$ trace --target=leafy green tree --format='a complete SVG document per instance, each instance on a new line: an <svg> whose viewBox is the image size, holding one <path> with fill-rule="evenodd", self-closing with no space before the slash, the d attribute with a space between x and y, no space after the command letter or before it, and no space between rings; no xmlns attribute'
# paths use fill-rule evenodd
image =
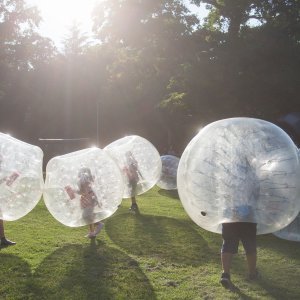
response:
<svg viewBox="0 0 300 300"><path fill-rule="evenodd" d="M81 55L87 50L90 43L88 35L86 33L82 33L79 24L80 23L74 22L71 27L69 31L69 35L65 38L63 42L64 54L69 57Z"/></svg>
<svg viewBox="0 0 300 300"><path fill-rule="evenodd" d="M9 128L13 128L28 118L32 109L32 95L30 78L32 73L42 65L49 62L53 57L55 49L50 40L42 37L38 32L38 25L41 20L38 11L35 7L28 7L24 0L3 0L0 4L0 94L1 116L1 129L10 131ZM26 131L26 126L20 129L20 133Z"/></svg>
<svg viewBox="0 0 300 300"><path fill-rule="evenodd" d="M31 69L41 59L49 58L53 52L54 48L49 39L43 38L39 35L37 31L39 23L41 20L36 7L30 7L26 6L26 2L23 0L3 0L0 4L0 60L2 64L5 64L9 67L14 67L18 69Z"/></svg>
<svg viewBox="0 0 300 300"><path fill-rule="evenodd" d="M199 54L199 61L195 60L193 64L184 64L174 75L170 85L170 96L167 100L170 104L173 96L180 95L180 107L186 107L195 114L195 119L205 118L209 119L242 115L266 118L275 120L282 113L297 109L296 101L299 90L299 33L299 1L238 1L222 0L208 1L191 1L199 5L205 2L210 12L203 26L198 32L199 36L206 35L205 39L210 45L210 50ZM255 19L259 21L254 27L250 21Z"/></svg>
<svg viewBox="0 0 300 300"><path fill-rule="evenodd" d="M190 39L193 32L199 21L195 15L191 14L181 1L173 0L163 0L145 1L130 0L122 1L116 0L114 1L101 1L94 13L94 30L96 37L114 48L115 60L108 68L110 75L111 106L113 110L119 111L119 119L131 120L131 127L149 127L165 125L165 118L161 116L157 107L164 97L169 80L179 65L185 61L187 55L195 46Z"/></svg>

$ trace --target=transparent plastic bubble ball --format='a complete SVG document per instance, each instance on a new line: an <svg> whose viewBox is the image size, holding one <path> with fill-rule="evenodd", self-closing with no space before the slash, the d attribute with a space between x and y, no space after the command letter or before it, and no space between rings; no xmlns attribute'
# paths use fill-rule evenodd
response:
<svg viewBox="0 0 300 300"><path fill-rule="evenodd" d="M275 232L288 225L298 214L300 206L299 164L298 151L291 139L285 132L275 125L269 122L257 119L247 118L231 118L212 123L203 128L192 140L186 148L179 162L177 182L180 199L186 211L193 221L205 229L214 232L221 233L221 223L240 222L248 222L257 223L257 233L259 234Z"/></svg>
<svg viewBox="0 0 300 300"><path fill-rule="evenodd" d="M179 162L179 158L175 156L171 155L164 155L162 156L161 157L162 165L162 169L160 178L157 184L161 189L169 190L173 190L177 189L177 171Z"/></svg>
<svg viewBox="0 0 300 300"><path fill-rule="evenodd" d="M273 234L279 238L287 240L292 241L300 242L300 212L298 215L289 225L278 231L273 233ZM298 147L298 154L300 160L300 150Z"/></svg>
<svg viewBox="0 0 300 300"><path fill-rule="evenodd" d="M300 242L300 212L297 217L286 227L274 233L273 234L278 237L286 240Z"/></svg>
<svg viewBox="0 0 300 300"><path fill-rule="evenodd" d="M41 198L44 184L43 179L42 165L43 159L43 152L38 146L31 145L5 134L0 133L0 219L8 221L14 221L24 216L34 208Z"/></svg>
<svg viewBox="0 0 300 300"><path fill-rule="evenodd" d="M153 187L159 179L161 172L162 165L159 153L152 143L139 136L134 135L128 136L115 141L104 148L104 149L117 163L123 175L125 186L123 198L129 198L144 193Z"/></svg>
<svg viewBox="0 0 300 300"><path fill-rule="evenodd" d="M48 162L46 169L46 176L44 196L45 203L49 211L53 217L63 224L72 227L77 227L94 223L104 219L110 216L116 211L122 200L124 185L121 173L117 165L103 150L96 148L89 148L53 158Z"/></svg>

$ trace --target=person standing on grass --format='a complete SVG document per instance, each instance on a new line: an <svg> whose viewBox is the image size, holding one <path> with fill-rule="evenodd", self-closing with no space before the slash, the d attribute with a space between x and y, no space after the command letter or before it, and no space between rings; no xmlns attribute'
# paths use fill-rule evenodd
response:
<svg viewBox="0 0 300 300"><path fill-rule="evenodd" d="M93 177L89 168L84 167L79 170L78 177L79 178L78 185L79 188L77 192L80 196L80 203L82 211L82 218L88 223L90 223L89 228L89 233L85 237L91 238L95 238L97 234L99 234L104 225L102 222L94 222L95 213L94 212L94 208L97 206L101 207L97 197L91 185L94 181L94 177Z"/></svg>
<svg viewBox="0 0 300 300"><path fill-rule="evenodd" d="M257 247L256 243L257 225L255 221L255 213L253 207L255 207L260 191L260 183L257 177L255 169L251 165L246 157L239 156L235 166L232 166L231 172L234 172L235 176L235 180L230 187L232 189L229 198L228 206L223 212L224 219L228 221L222 224L222 234L223 242L221 250L221 260L223 271L221 275L220 283L226 288L230 288L232 285L230 277L230 269L233 256L238 250L239 241L241 241L245 250L248 268L248 280L255 280L258 276L258 272L256 268L257 256ZM232 206L233 202L236 204Z"/></svg>
<svg viewBox="0 0 300 300"><path fill-rule="evenodd" d="M5 246L15 245L16 243L11 241L7 239L6 240L4 229L4 223L2 219L0 219L0 247ZM3 157L1 153L0 154L0 170L2 169ZM6 181L7 179L7 177L5 177L0 179L0 184ZM1 209L0 211L0 216L1 214Z"/></svg>
<svg viewBox="0 0 300 300"><path fill-rule="evenodd" d="M142 176L138 168L138 163L136 159L134 157L131 151L127 151L125 154L126 158L126 164L123 170L126 175L127 176L130 188L131 200L131 205L130 209L132 212L139 213L139 209L136 200L136 195L137 185L139 181L139 179L143 177Z"/></svg>
<svg viewBox="0 0 300 300"><path fill-rule="evenodd" d="M248 278L250 280L255 280L258 276L258 272L256 268L257 256L256 237L257 225L256 223L241 222L237 222L233 223L222 223L222 234L223 242L221 250L221 259L223 271L221 277L220 282L224 288L231 288L232 285L230 275L230 269L233 256L238 252L239 241L241 241L245 250L248 268L249 273Z"/></svg>
<svg viewBox="0 0 300 300"><path fill-rule="evenodd" d="M15 245L16 243L7 239L5 236L4 227L4 223L2 219L0 219L0 237L1 241L0 243L0 247L11 246L11 245Z"/></svg>

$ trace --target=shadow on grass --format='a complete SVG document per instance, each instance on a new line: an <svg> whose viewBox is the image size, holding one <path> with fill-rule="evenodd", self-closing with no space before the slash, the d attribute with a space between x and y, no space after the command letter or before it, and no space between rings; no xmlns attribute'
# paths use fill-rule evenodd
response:
<svg viewBox="0 0 300 300"><path fill-rule="evenodd" d="M258 286L265 291L269 298L276 299L300 299L299 290L299 277L300 273L299 269L300 261L300 248L298 243L281 240L270 234L268 235L262 235L257 237L257 243L260 249L258 251L258 267L260 274L260 278L252 282L251 281L247 281L249 285ZM247 275L246 259L243 255L239 255L233 259L233 273L238 273L243 277ZM244 294L242 290L237 289L234 292L238 294L241 299L252 299L252 298ZM265 253L262 254L263 250Z"/></svg>
<svg viewBox="0 0 300 300"><path fill-rule="evenodd" d="M123 299L156 299L153 289L149 281L138 266L137 262L133 260L125 254L118 250L107 246L103 243L98 244L93 240L90 246L72 245L68 245L55 251L43 261L35 272L31 284L32 298L37 299Z"/></svg>
<svg viewBox="0 0 300 300"><path fill-rule="evenodd" d="M170 198L177 199L179 200L179 197L178 190L167 190L161 189L157 192L162 196Z"/></svg>
<svg viewBox="0 0 300 300"><path fill-rule="evenodd" d="M269 259L266 262L262 261L259 265L262 277L257 283L276 299L300 299L299 291L300 261L300 243L285 240L278 238L271 234L258 237L258 245L263 249L268 249L270 257L277 257L270 263Z"/></svg>
<svg viewBox="0 0 300 300"><path fill-rule="evenodd" d="M266 235L258 236L257 240L260 247L267 249L269 249L275 252L280 253L293 259L299 260L299 264L300 262L300 243L298 242L290 241L278 238L272 234L268 234Z"/></svg>
<svg viewBox="0 0 300 300"><path fill-rule="evenodd" d="M213 256L206 242L197 231L190 226L187 222L161 216L145 215L121 214L106 221L106 232L113 242L130 253L141 256L160 257L170 262L187 265L193 265L197 266L211 261Z"/></svg>
<svg viewBox="0 0 300 300"><path fill-rule="evenodd" d="M21 296L27 293L27 288L28 280L31 276L31 270L29 264L25 262L25 261L14 255L8 254L2 254L0 251L0 299L21 299Z"/></svg>
<svg viewBox="0 0 300 300"><path fill-rule="evenodd" d="M239 295L239 299L246 300L253 300L253 297L247 295L241 290L236 286L233 283L233 285L230 289L231 292L236 294Z"/></svg>
<svg viewBox="0 0 300 300"><path fill-rule="evenodd" d="M298 300L300 296L298 286L299 284L298 275L296 280L293 282L290 281L292 276L292 274L282 274L281 278L277 280L273 280L274 276L273 278L273 272L270 273L263 273L264 277L258 281L258 283L263 289L267 291L268 295L273 297L273 299L279 299L277 300L285 299L294 300L292 299ZM268 280L268 277L272 279L272 280ZM293 284L295 288L293 290Z"/></svg>

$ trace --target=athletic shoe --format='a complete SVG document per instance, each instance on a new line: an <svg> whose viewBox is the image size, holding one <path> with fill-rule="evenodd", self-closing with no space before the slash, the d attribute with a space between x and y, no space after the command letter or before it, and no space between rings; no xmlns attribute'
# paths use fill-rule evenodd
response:
<svg viewBox="0 0 300 300"><path fill-rule="evenodd" d="M260 278L260 275L257 269L253 274L249 274L248 276L248 280L252 281L256 280Z"/></svg>
<svg viewBox="0 0 300 300"><path fill-rule="evenodd" d="M135 203L133 203L130 208L129 210L133 212L139 212L139 209L137 204Z"/></svg>
<svg viewBox="0 0 300 300"><path fill-rule="evenodd" d="M2 238L1 241L0 245L6 247L4 246L9 246L14 245L17 243L12 241L11 241L5 238Z"/></svg>
<svg viewBox="0 0 300 300"><path fill-rule="evenodd" d="M95 236L94 232L90 232L86 235L84 236L87 238L91 238L89 239L95 238Z"/></svg>
<svg viewBox="0 0 300 300"><path fill-rule="evenodd" d="M220 280L220 282L224 288L229 289L232 285L230 278L230 275L227 273L222 273Z"/></svg>
<svg viewBox="0 0 300 300"><path fill-rule="evenodd" d="M104 224L100 222L97 226L94 232L95 237L97 235L98 235L104 226Z"/></svg>

